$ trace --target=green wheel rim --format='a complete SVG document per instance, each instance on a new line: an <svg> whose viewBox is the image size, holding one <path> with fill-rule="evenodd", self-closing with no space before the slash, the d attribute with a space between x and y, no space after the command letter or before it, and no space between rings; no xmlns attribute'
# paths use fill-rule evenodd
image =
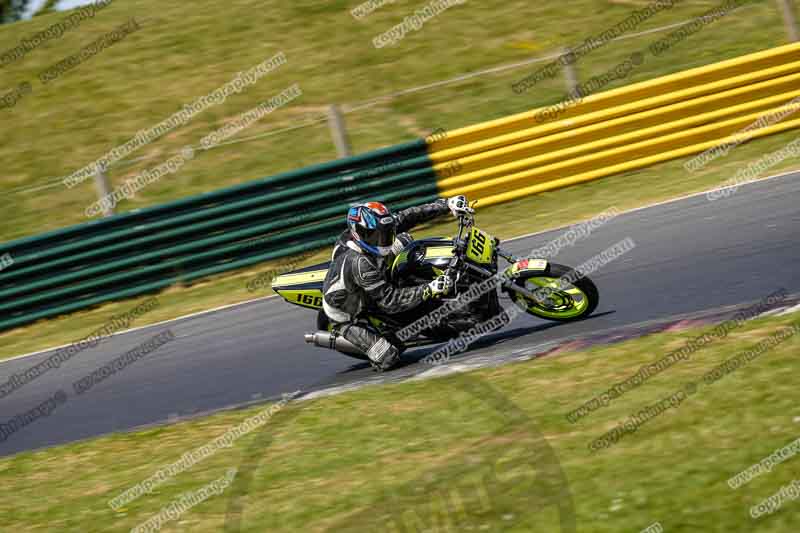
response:
<svg viewBox="0 0 800 533"><path fill-rule="evenodd" d="M558 291L553 297L556 304L564 303L563 298L557 293L567 293L572 299L571 305L567 306L562 306L564 309L549 309L536 302L515 293L516 299L524 301L527 306L528 312L547 318L566 319L579 317L586 311L589 306L589 299L585 292L576 286L568 283L565 288L559 288L559 278L548 277L544 276L537 276L525 280L525 288L533 292L540 288L545 287L554 289Z"/></svg>

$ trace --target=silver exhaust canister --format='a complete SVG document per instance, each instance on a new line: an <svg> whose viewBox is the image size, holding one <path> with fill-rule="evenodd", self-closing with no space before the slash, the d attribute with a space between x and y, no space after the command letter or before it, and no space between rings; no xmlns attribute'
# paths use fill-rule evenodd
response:
<svg viewBox="0 0 800 533"><path fill-rule="evenodd" d="M309 333L304 335L305 342L320 347L335 350L346 354L364 357L364 353L354 345L343 337L337 334L324 331L318 331L314 333Z"/></svg>

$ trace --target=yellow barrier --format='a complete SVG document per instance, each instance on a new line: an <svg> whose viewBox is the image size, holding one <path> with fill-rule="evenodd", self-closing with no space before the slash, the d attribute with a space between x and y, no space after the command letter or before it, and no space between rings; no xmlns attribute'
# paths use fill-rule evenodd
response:
<svg viewBox="0 0 800 533"><path fill-rule="evenodd" d="M708 139L715 140L732 136L759 116L757 113L748 116L705 126L651 140L630 144L625 146L534 168L525 171L507 174L502 177L488 180L473 185L461 186L443 190L442 195L447 196L458 194L468 195L472 199L481 199L480 205L487 205L483 199L502 191L510 191L515 188L523 188L533 183L538 183L548 180L558 180L565 177L608 167L613 167L624 162L638 159L642 156L649 156L685 148L695 148L697 153L707 149ZM795 127L800 123L796 120L779 123L768 130L774 133ZM763 136L766 129L758 131L759 135L752 135L753 138Z"/></svg>
<svg viewBox="0 0 800 533"><path fill-rule="evenodd" d="M685 89L676 92L660 93L656 96L569 118L562 119L539 126L532 127L527 123L527 128L503 135L438 151L434 150L437 143L433 143L428 149L432 160L436 163L442 162L535 138L572 129L580 125L586 125L638 112L651 110L667 105L740 87L745 87L762 81L800 73L800 61L790 64L711 83L706 85ZM446 142L454 135L448 132Z"/></svg>
<svg viewBox="0 0 800 533"><path fill-rule="evenodd" d="M792 44L593 95L565 111L558 120L536 122L542 115L539 109L449 132L446 138L431 142L429 153L439 177L438 186L442 195L467 194L485 206L610 175L703 151L738 135L763 117L781 111L788 115L800 110L800 44ZM799 120L785 120L750 133L752 139L800 126Z"/></svg>
<svg viewBox="0 0 800 533"><path fill-rule="evenodd" d="M734 142L742 135L734 135L709 141L695 145L678 149L641 159L635 160L609 167L557 180L487 197L480 201L480 207L486 207L538 193L565 187L629 171L638 169L701 152L727 142ZM800 119L759 130L749 138L756 138L795 128L800 128Z"/></svg>
<svg viewBox="0 0 800 533"><path fill-rule="evenodd" d="M649 127L614 135L613 131L605 131L593 136L598 139L557 150L557 145L553 145L551 150L541 153L540 146L535 146L528 152L517 147L504 148L460 160L461 169L457 176L439 180L438 185L440 189L450 189L473 184L479 187L488 185L485 180L529 168L537 168L549 163L561 161L569 162L582 155L593 154L616 147L623 149L641 141L663 139L670 134L677 133L683 136L692 132L691 128L711 123L715 130L723 127L732 131L746 127L766 113L774 113L785 109L795 113L800 110L800 103L780 106L800 96L800 88L791 92L707 113L696 114L687 118L665 122ZM510 152L515 156L508 162L502 164L498 161L507 159ZM706 128L696 133L707 133L711 137L711 128ZM471 172L466 169L477 169ZM598 160L596 164L603 163Z"/></svg>
<svg viewBox="0 0 800 533"><path fill-rule="evenodd" d="M678 127L674 122L685 117L695 117L695 122L699 124L704 120L716 120L732 117L759 109L773 107L800 95L800 88L791 91L735 105L741 99L741 95L717 95L672 105L654 111L630 115L608 121L577 128L552 135L457 159L460 170L456 178L439 180L439 186L450 187L458 178L465 177L471 172L488 169L494 166L538 155L547 154L570 147L575 147L579 149L575 154L587 151L586 145L594 141L605 139L619 139L619 135L637 131L642 138L650 134L654 135L668 133ZM451 162L434 164L434 168L441 176L447 169L452 174ZM800 74L793 76L793 87L800 87ZM716 110L705 113L701 113L705 110Z"/></svg>

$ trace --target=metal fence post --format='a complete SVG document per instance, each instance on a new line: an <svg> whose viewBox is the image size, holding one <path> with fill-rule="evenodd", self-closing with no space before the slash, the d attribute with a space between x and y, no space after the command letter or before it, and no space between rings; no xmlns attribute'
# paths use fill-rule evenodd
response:
<svg viewBox="0 0 800 533"><path fill-rule="evenodd" d="M791 0L777 0L782 12L788 37L790 42L796 42L800 41L800 34L798 31L798 26Z"/></svg>
<svg viewBox="0 0 800 533"><path fill-rule="evenodd" d="M351 148L345 127L343 117L337 104L331 104L328 109L328 121L331 132L337 151L339 158L347 157L351 155Z"/></svg>
<svg viewBox="0 0 800 533"><path fill-rule="evenodd" d="M572 95L574 91L579 90L579 81L577 71L573 62L568 62L563 65L564 76L568 95ZM572 51L568 48L560 48L560 56L564 56L570 54Z"/></svg>
<svg viewBox="0 0 800 533"><path fill-rule="evenodd" d="M108 177L104 168L98 165L98 169L95 175L95 181L97 193L100 200L111 194L111 189ZM103 203L103 216L106 217L112 216L114 213L113 207L108 206Z"/></svg>

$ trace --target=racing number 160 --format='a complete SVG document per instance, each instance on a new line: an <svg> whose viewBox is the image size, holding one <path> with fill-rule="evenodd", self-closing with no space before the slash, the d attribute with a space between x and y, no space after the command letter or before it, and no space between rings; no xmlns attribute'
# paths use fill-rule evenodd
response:
<svg viewBox="0 0 800 533"><path fill-rule="evenodd" d="M322 296L317 296L315 297L311 295L305 294L297 294L297 302L308 305L316 307L322 307Z"/></svg>

